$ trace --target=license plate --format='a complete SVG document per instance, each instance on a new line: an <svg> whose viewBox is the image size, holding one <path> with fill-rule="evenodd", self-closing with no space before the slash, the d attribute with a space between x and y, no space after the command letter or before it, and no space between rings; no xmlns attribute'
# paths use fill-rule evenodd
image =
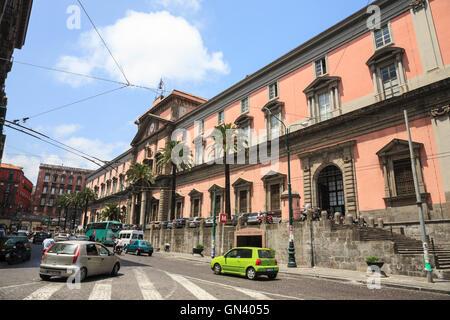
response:
<svg viewBox="0 0 450 320"><path fill-rule="evenodd" d="M267 272L271 272L275 270L272 268L267 268L266 270Z"/></svg>
<svg viewBox="0 0 450 320"><path fill-rule="evenodd" d="M59 271L51 271L47 270L46 273L48 275L59 275L62 273Z"/></svg>

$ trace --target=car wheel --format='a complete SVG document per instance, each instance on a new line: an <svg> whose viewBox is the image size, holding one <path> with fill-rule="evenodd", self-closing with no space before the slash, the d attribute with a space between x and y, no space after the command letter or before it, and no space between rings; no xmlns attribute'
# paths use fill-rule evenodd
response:
<svg viewBox="0 0 450 320"><path fill-rule="evenodd" d="M277 277L277 273L273 274L268 274L268 278L271 279L275 279Z"/></svg>
<svg viewBox="0 0 450 320"><path fill-rule="evenodd" d="M40 274L40 278L45 281L49 281L51 277L52 276Z"/></svg>
<svg viewBox="0 0 450 320"><path fill-rule="evenodd" d="M214 274L219 275L221 274L221 268L220 264L216 263L214 266L213 270Z"/></svg>
<svg viewBox="0 0 450 320"><path fill-rule="evenodd" d="M148 256L152 256L152 252L150 252L149 251Z"/></svg>
<svg viewBox="0 0 450 320"><path fill-rule="evenodd" d="M120 264L118 263L116 263L113 268L112 272L111 273L112 276L117 276L118 272L120 268Z"/></svg>
<svg viewBox="0 0 450 320"><path fill-rule="evenodd" d="M249 267L246 272L246 275L249 280L255 280L257 277L255 269L251 267Z"/></svg>
<svg viewBox="0 0 450 320"><path fill-rule="evenodd" d="M136 252L137 257L138 256L140 256L140 251L138 249Z"/></svg>

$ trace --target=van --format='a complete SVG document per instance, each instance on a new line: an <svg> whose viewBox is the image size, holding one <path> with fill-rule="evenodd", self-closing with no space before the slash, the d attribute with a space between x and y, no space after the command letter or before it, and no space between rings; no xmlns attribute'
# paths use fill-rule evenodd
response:
<svg viewBox="0 0 450 320"><path fill-rule="evenodd" d="M121 232L120 230L117 240L117 244L123 247L129 245L131 240L144 240L144 233L143 231L133 230L122 230Z"/></svg>

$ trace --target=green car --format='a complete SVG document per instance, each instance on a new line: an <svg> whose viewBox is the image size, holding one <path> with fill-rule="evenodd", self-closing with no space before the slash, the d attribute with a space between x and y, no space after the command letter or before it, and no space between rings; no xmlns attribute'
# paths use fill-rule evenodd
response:
<svg viewBox="0 0 450 320"><path fill-rule="evenodd" d="M31 258L31 245L27 237L11 236L13 237L8 237L8 238L0 247L0 261L4 260L5 256L7 252L13 249L14 245L18 242L22 242L24 245L26 250L26 254L25 255L27 261Z"/></svg>
<svg viewBox="0 0 450 320"><path fill-rule="evenodd" d="M125 253L134 252L138 255L142 253L147 253L149 257L150 256L151 256L153 252L153 248L151 244L147 241L141 240L131 240L129 244L125 247Z"/></svg>
<svg viewBox="0 0 450 320"><path fill-rule="evenodd" d="M238 248L234 248L228 251L225 255L214 258L211 262L211 268L216 275L225 273L234 274L245 276L252 281L261 275L266 275L271 279L275 279L279 270L275 256L275 250L267 248L243 247Z"/></svg>

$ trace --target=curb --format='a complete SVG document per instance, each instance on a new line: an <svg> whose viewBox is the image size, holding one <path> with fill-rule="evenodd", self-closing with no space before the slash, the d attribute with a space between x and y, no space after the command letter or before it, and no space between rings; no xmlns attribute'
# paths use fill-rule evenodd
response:
<svg viewBox="0 0 450 320"><path fill-rule="evenodd" d="M409 290L426 292L443 294L450 295L450 290L437 289L431 288L418 287L411 285L400 284L394 283L384 283L381 280L381 285L384 286L389 287ZM317 275L295 273L283 270L280 270L279 273L287 274L293 276L311 278L318 278L322 279L338 281L343 282L348 282L355 281L360 284L365 284L365 280L359 280L344 278L336 277L325 275L315 274ZM168 256L181 258L187 260L198 262L202 262L208 264L211 262L209 261L201 260L197 259L193 259L190 257L186 257L179 255L168 254Z"/></svg>
<svg viewBox="0 0 450 320"><path fill-rule="evenodd" d="M385 283L384 284L382 280L381 286L404 289L409 290L443 294L450 295L450 290L446 290L430 288L418 287L411 285L400 284L394 283ZM353 280L355 279L350 280L346 278L342 278L324 275L315 275L303 274L293 273L285 271L280 270L279 273L281 273L299 277L316 278L338 281L343 282L349 282L354 281L361 284L365 284L365 280Z"/></svg>

